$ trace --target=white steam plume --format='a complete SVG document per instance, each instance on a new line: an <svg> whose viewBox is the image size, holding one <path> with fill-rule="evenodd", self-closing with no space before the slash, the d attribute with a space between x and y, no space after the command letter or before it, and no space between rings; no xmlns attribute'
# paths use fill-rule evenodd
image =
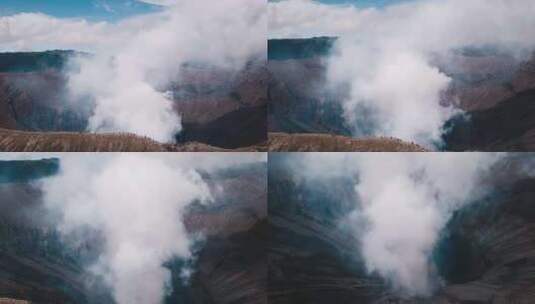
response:
<svg viewBox="0 0 535 304"><path fill-rule="evenodd" d="M182 65L186 63L199 63L227 68L240 69L254 55L260 54L263 49L259 38L265 31L262 21L262 1L228 0L213 2L187 0L178 2L159 15L161 19L151 27L144 29L109 54L105 52L96 57L83 58L78 61L80 71L71 75L69 84L72 91L79 96L91 96L97 105L89 122L89 129L93 131L125 131L147 136L162 142L173 141L175 134L181 131L180 119L175 111L171 98L157 89L167 86L171 80L176 79Z"/></svg>
<svg viewBox="0 0 535 304"><path fill-rule="evenodd" d="M264 0L184 0L179 1L153 1L165 5L160 12L128 18L117 23L91 22L81 19L59 19L41 14L25 13L0 18L0 49L15 50L35 50L65 48L90 51L93 56L81 56L72 62L72 69L68 76L68 87L73 100L92 101L95 107L89 122L88 130L96 132L129 132L150 137L161 142L171 142L177 132L181 132L181 120L174 107L172 98L164 90L171 82L179 79L180 69L185 63L200 64L238 71L253 57L265 58L266 17Z"/></svg>
<svg viewBox="0 0 535 304"><path fill-rule="evenodd" d="M484 47L491 46L518 56L534 48L535 22L535 2L522 0L429 0L413 1L380 9L359 9L352 6L334 6L306 0L291 0L269 4L269 29L271 37L294 37L327 35L341 37L336 44L334 54L329 61L328 79L335 84L348 84L350 88L349 98L343 101L345 117L355 128L355 133L359 135L364 132L358 123L371 118L361 117L360 108L366 108L374 113L372 119L377 127L370 135L394 136L429 146L439 143L443 124L457 111L440 105L441 92L448 87L451 79L432 65L433 56L444 55L453 50L465 47Z"/></svg>
<svg viewBox="0 0 535 304"><path fill-rule="evenodd" d="M369 271L377 273L391 281L394 287L402 289L411 295L425 295L431 292L436 275L430 256L441 231L445 226L453 211L477 199L483 189L477 187L483 170L487 169L496 159L495 155L479 154L435 154L431 155L413 154L385 155L368 155L357 160L359 182L355 189L361 200L361 209L351 215L351 220L357 222L363 218L366 222L366 229L362 238L362 253Z"/></svg>
<svg viewBox="0 0 535 304"><path fill-rule="evenodd" d="M410 295L428 296L437 286L439 279L431 258L432 251L439 238L441 230L445 227L453 212L481 197L487 190L480 183L485 171L502 156L497 154L479 153L422 153L360 153L356 155L346 154L314 154L305 156L299 171L307 177L325 178L324 172L329 172L328 178L334 176L358 176L355 183L355 191L359 199L355 204L356 209L344 220L359 238L361 246L361 254L370 273L376 273L392 284L394 288Z"/></svg>
<svg viewBox="0 0 535 304"><path fill-rule="evenodd" d="M69 241L87 236L87 232L96 233L103 239L102 250L97 263L90 266L89 270L104 277L106 283L111 287L115 300L119 303L142 303L153 304L161 302L168 288L170 273L162 264L175 257L187 259L192 257L190 249L193 236L189 235L185 229L183 219L187 206L196 201L203 204L211 202L211 194L208 185L202 180L197 168L212 171L218 168L230 167L265 160L265 154L245 154L238 156L222 154L143 154L127 153L123 154L77 155L60 154L60 171L58 175L45 179L41 182L45 205L50 212L59 215L58 229Z"/></svg>

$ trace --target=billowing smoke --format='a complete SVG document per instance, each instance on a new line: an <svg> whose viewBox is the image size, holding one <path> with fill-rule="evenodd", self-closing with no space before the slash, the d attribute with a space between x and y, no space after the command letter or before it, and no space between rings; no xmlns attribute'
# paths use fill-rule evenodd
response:
<svg viewBox="0 0 535 304"><path fill-rule="evenodd" d="M519 0L430 0L412 1L379 9L375 8L359 9L352 6L334 6L306 0L291 0L269 4L269 27L271 37L294 37L327 35L340 37L328 65L328 78L334 86L345 85L350 88L349 97L343 100L345 119L354 126L356 134L393 136L430 146L440 143L443 123L458 112L450 106L441 105L444 90L449 86L451 79L433 64L434 57L447 55L452 51L467 47L478 47L493 48L513 54L519 59L533 49L535 29L535 2ZM371 133L361 126L368 118L377 126ZM371 118L362 117L362 112L373 113ZM455 104L454 99L442 103L450 105Z"/></svg>
<svg viewBox="0 0 535 304"><path fill-rule="evenodd" d="M200 170L208 172L221 168L231 167L254 162L265 161L266 155L261 153L233 155L217 154L173 154L85 154L81 155L55 154L50 156L60 157L60 171L58 175L43 180L40 185L43 191L45 206L51 218L58 218L57 229L71 246L85 245L95 239L101 240L98 259L94 264L88 266L88 271L102 277L111 288L115 300L119 303L160 303L169 290L170 271L163 264L175 258L192 259L191 245L197 236L188 233L183 223L183 217L191 203L208 204L213 200L210 189L200 176ZM6 154L1 157L9 159L19 157Z"/></svg>
<svg viewBox="0 0 535 304"><path fill-rule="evenodd" d="M193 1L181 1L167 9L154 24L147 28L143 29L119 46L112 47L111 52L104 52L95 57L85 57L77 60L77 71L71 74L69 84L71 91L79 97L89 96L95 103L94 113L89 122L89 129L96 132L109 131L125 131L147 136L162 142L172 141L177 133L181 131L180 119L173 105L172 96L160 90L170 84L171 80L176 80L183 64L194 63L238 70L253 56L261 53L263 49L258 37L265 33L263 20L262 1L237 1L226 0L217 2Z"/></svg>
<svg viewBox="0 0 535 304"><path fill-rule="evenodd" d="M93 271L102 275L114 291L114 297L118 303L157 303L163 298L165 284L171 274L161 265L175 256L186 258L190 257L190 240L182 223L182 214L186 206L196 200L206 202L210 200L210 194L207 187L195 172L178 170L168 167L162 160L126 154L107 161L106 165L96 169L94 164L67 158L62 163L62 174L47 180L43 186L46 201L53 210L61 210L62 216L60 231L65 234L71 234L85 228L102 233L105 241L103 252L97 264L92 266Z"/></svg>
<svg viewBox="0 0 535 304"><path fill-rule="evenodd" d="M266 23L265 0L231 0L211 1L185 0L181 1L146 1L164 5L159 12L129 18L116 23L92 22L81 19L59 19L41 14L27 13L0 18L0 49L15 50L33 50L65 48L87 51L92 54L78 57L71 62L68 78L68 86L72 101L91 102L94 107L88 126L90 132L129 132L150 137L161 142L170 142L181 129L181 121L171 93L166 91L172 83L178 81L182 67L186 64L200 65L234 71L240 70L249 60L257 57L265 58L266 42Z"/></svg>
<svg viewBox="0 0 535 304"><path fill-rule="evenodd" d="M365 229L362 239L362 253L369 271L375 272L388 279L396 288L400 288L411 294L424 295L432 291L437 278L430 256L441 232L454 211L478 199L484 190L479 183L483 172L496 160L496 156L484 154L462 154L428 155L402 154L399 155L368 155L357 160L359 181L355 189L361 200L361 209L352 214L350 219L356 226Z"/></svg>
<svg viewBox="0 0 535 304"><path fill-rule="evenodd" d="M374 153L360 153L358 154L315 154L304 156L299 172L309 178L322 178L326 180L333 176L343 176L355 178L355 192L358 198L353 212L346 217L343 221L357 237L360 243L360 254L364 260L368 272L378 274L391 284L393 288L408 295L429 295L440 283L431 255L441 233L453 212L477 200L489 190L482 185L482 177L501 156L487 153L465 153L461 154L445 153L438 154L432 153L421 154L401 153L388 154Z"/></svg>

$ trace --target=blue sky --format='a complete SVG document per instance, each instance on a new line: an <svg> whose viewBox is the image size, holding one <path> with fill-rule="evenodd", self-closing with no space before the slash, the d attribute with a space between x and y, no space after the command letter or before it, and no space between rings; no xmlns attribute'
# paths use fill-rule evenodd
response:
<svg viewBox="0 0 535 304"><path fill-rule="evenodd" d="M82 17L94 21L98 21L102 20L109 21L115 21L133 15L152 12L161 9L157 6L148 4L135 0L0 0L0 16L10 15L22 12L39 12L61 18L70 17ZM320 2L328 4L350 4L362 7L383 7L389 4L395 4L406 0L317 0Z"/></svg>
<svg viewBox="0 0 535 304"><path fill-rule="evenodd" d="M161 8L134 0L0 0L0 16L10 15L22 12L38 12L57 17L64 18L82 17L94 21L116 21L129 16L146 13L153 12Z"/></svg>

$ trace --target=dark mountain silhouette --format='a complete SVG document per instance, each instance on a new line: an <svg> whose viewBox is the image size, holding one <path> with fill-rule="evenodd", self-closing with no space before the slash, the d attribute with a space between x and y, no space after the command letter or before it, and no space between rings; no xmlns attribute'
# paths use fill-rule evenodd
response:
<svg viewBox="0 0 535 304"><path fill-rule="evenodd" d="M69 58L70 57L77 54L85 54L69 50L52 50L54 51L36 52L22 52L0 53L0 73L11 73L36 72L50 70L60 70L64 69Z"/></svg>
<svg viewBox="0 0 535 304"><path fill-rule="evenodd" d="M308 39L272 39L268 40L268 60L277 60L300 59L309 58L317 56L325 56L330 53L337 38L331 37L316 37Z"/></svg>

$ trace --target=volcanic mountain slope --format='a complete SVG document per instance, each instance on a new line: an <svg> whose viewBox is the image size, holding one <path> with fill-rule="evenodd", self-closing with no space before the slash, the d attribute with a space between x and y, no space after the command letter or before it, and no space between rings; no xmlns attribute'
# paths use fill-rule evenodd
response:
<svg viewBox="0 0 535 304"><path fill-rule="evenodd" d="M394 292L382 279L367 273L359 248L358 236L346 230L340 221L353 207L356 200L354 182L351 178L333 178L329 183L312 181L307 185L288 169L287 161L293 161L288 155L274 155L270 157L269 174L269 219L271 235L269 249L269 284L268 295L270 303L327 303L335 299L337 303L385 303L495 304L532 303L535 296L535 218L534 213L535 191L535 178L519 179L519 171L530 161L526 155L512 155L496 166L486 181L496 190L492 194L456 212L443 232L441 240L435 247L433 258L445 284L430 298L416 298Z"/></svg>
<svg viewBox="0 0 535 304"><path fill-rule="evenodd" d="M235 149L260 144L267 140L266 106L267 99L265 90L267 79L265 59L253 59L243 70L237 72L198 65L185 65L179 79L168 86L164 91L168 91L174 100L174 109L182 118L183 130L176 138L178 143L197 142L226 149ZM0 53L0 127L14 130L48 132L83 132L87 129L88 121L92 111L91 102L86 100L71 100L66 87L67 77L65 73L70 68L67 62L70 57L81 55L70 51L52 51L39 53Z"/></svg>
<svg viewBox="0 0 535 304"><path fill-rule="evenodd" d="M259 144L267 141L267 124L266 120L267 104L266 88L267 84L267 69L265 60L259 59L248 63L244 69L238 72L199 67L185 67L179 83L172 86L176 111L181 115L184 130L178 136L179 142L190 141L195 141L223 148L231 149Z"/></svg>
<svg viewBox="0 0 535 304"><path fill-rule="evenodd" d="M296 134L274 133L269 133L268 149L272 152L282 152L286 151L301 152L378 152L386 151L397 152L426 152L427 150L414 143L407 143L395 138L372 138L354 139L349 137L325 134Z"/></svg>
<svg viewBox="0 0 535 304"><path fill-rule="evenodd" d="M351 127L344 122L342 106L337 101L343 98L343 91L334 92L325 88L326 82L325 76L326 70L325 59L336 40L328 37L321 37L309 39L292 39L270 40L268 46L268 65L269 75L268 90L269 110L268 115L269 147L271 151L350 151L358 152L373 151L421 151L425 150L411 143L406 143L394 138L375 138L351 139Z"/></svg>
<svg viewBox="0 0 535 304"><path fill-rule="evenodd" d="M452 96L458 100L459 107L467 111L467 117L456 117L446 124L446 128L451 130L443 137L447 148L454 151L467 150L498 151L533 151L535 147L534 131L535 133L535 109L532 102L535 98L535 54L529 60L515 63L512 59L499 54L474 57L468 57L474 65L460 72L465 77L457 81L456 74L452 76L455 80L446 95ZM490 71L484 75L478 74L481 65L487 66ZM485 64L477 62L482 60Z"/></svg>
<svg viewBox="0 0 535 304"><path fill-rule="evenodd" d="M186 228L191 233L204 231L206 238L196 251L197 257L191 266L194 271L187 284L181 277L183 261L170 261L167 266L172 272L173 293L167 296L165 303L255 303L266 304L266 258L265 254L267 185L265 164L253 164L209 173L202 173L203 178L213 190L215 203L209 206L193 205L184 219ZM25 300L34 303L113 303L108 288L99 284L100 280L83 271L84 265L94 260L99 249L100 240L86 240L76 251L65 245L53 227L55 221L51 218L43 216L42 194L33 181L56 174L60 165L58 160L0 162L0 209L0 298Z"/></svg>
<svg viewBox="0 0 535 304"><path fill-rule="evenodd" d="M268 46L268 68L269 72L268 93L269 106L268 121L268 131L273 132L296 133L330 133L340 135L351 136L351 128L344 123L342 117L342 109L339 103L333 102L342 97L331 94L325 88L325 77L326 69L324 56L328 53L333 41L329 38L315 38L308 40L270 40ZM305 56L299 52L305 52Z"/></svg>
<svg viewBox="0 0 535 304"><path fill-rule="evenodd" d="M85 250L76 251L64 249L59 240L59 236L48 228L49 223L45 220L43 216L39 216L41 205L41 191L30 183L43 177L55 174L59 169L59 164L57 160L45 160L37 162L0 162L2 180L0 187L0 208L2 209L0 223L0 297L34 301L38 303L66 303L79 301L87 303L87 296L84 292L83 282L86 278L81 273L81 266L79 262L91 255ZM101 298L100 294L94 298Z"/></svg>
<svg viewBox="0 0 535 304"><path fill-rule="evenodd" d="M161 144L149 138L127 133L111 133L103 134L64 132L29 132L5 129L0 129L0 150L6 152L36 152L40 151L53 152L224 152L233 151L237 152L244 151L264 151L268 148L263 144L241 148L233 149L228 149L220 148L197 142L189 142L174 144Z"/></svg>
<svg viewBox="0 0 535 304"><path fill-rule="evenodd" d="M531 110L530 102L535 96L533 92L535 88L535 57L521 60L495 50L466 48L452 53L446 56L435 56L433 64L454 80L443 96L443 105L452 105L466 112L463 117L455 117L444 126L448 132L444 136L444 150L521 151L535 150L534 131L535 112ZM347 91L342 88L331 89L326 86L326 61L335 40L325 37L306 40L271 40L268 47L269 55L268 69L270 74L268 88L269 111L268 116L268 131L273 132L296 133L327 133L348 136L358 137L344 120L340 101L347 97Z"/></svg>
<svg viewBox="0 0 535 304"><path fill-rule="evenodd" d="M125 151L152 152L161 152L166 151L165 146L148 138L139 137L132 134L96 134L65 132L26 132L4 129L0 129L0 146L2 151L9 152L33 152L37 151L60 152L87 152L114 151L118 152Z"/></svg>
<svg viewBox="0 0 535 304"><path fill-rule="evenodd" d="M301 59L312 58L318 56L328 56L336 40L336 38L328 37L314 37L316 38L304 39L277 39L269 40L268 45L268 60L278 60Z"/></svg>

